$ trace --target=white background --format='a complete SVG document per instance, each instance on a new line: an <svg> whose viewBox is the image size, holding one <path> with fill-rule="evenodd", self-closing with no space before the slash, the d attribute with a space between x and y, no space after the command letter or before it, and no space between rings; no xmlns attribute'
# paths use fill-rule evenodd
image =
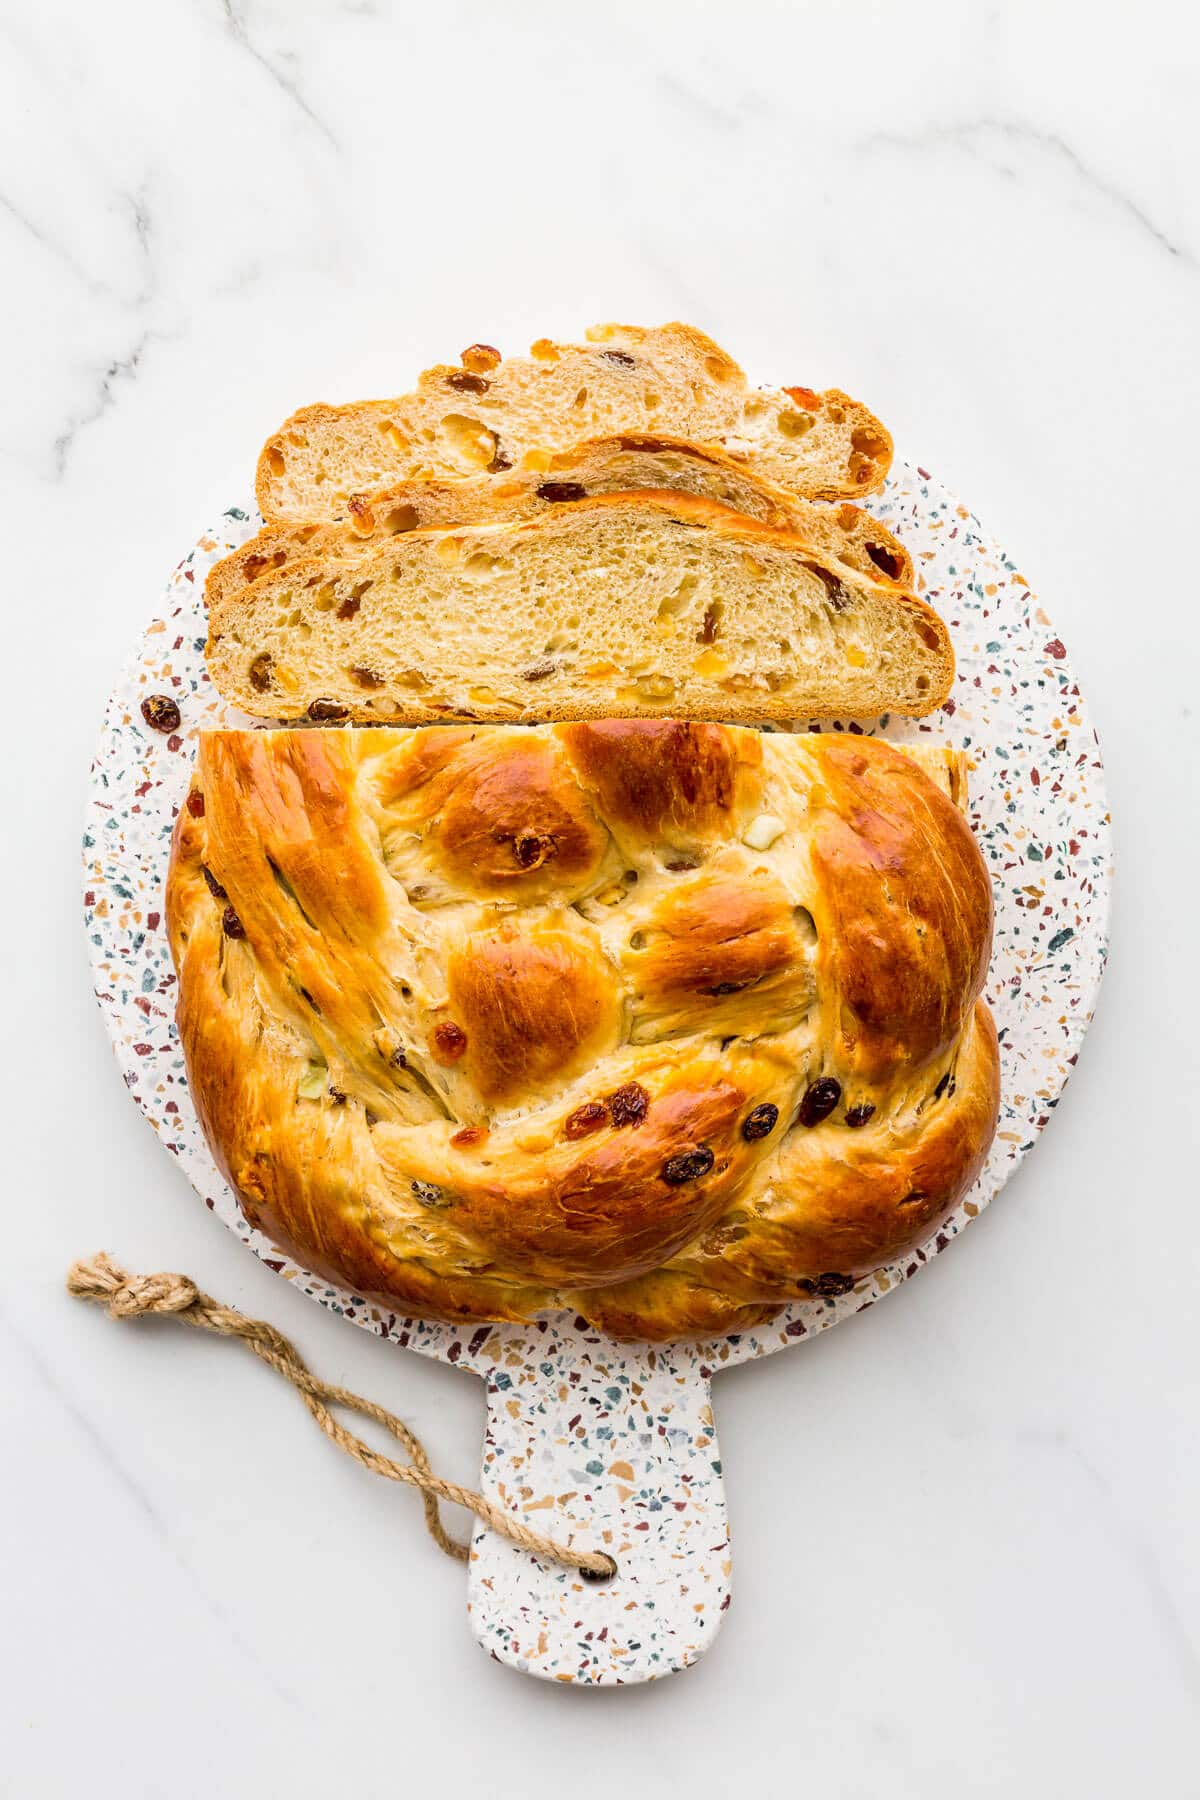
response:
<svg viewBox="0 0 1200 1800"><path fill-rule="evenodd" d="M803 1792L859 1797L1196 1795L1200 1682L1197 1454L1197 823L1196 687L1200 40L1194 8L1167 4L670 5L268 0L5 0L0 9L0 294L3 305L5 1004L6 1223L0 1269L0 1791L14 1795L511 1795ZM416 1501L337 1456L291 1396L234 1347L167 1327L118 1326L62 1297L67 1262L104 1245L138 1269L175 1268L293 1334L318 1369L404 1412L455 1478L476 1474L483 1404L472 1379L376 1344L284 1287L203 1211L124 1096L90 993L79 907L78 837L88 761L109 682L180 553L249 482L258 443L298 403L401 391L420 367L480 338L511 350L609 318L651 323L677 316L708 328L758 379L849 387L1010 546L1065 639L1104 740L1118 839L1112 963L1082 1064L1037 1154L964 1239L885 1305L797 1352L722 1377L716 1392L735 1537L735 1602L717 1646L695 1670L646 1690L596 1693L536 1685L485 1660L467 1632L463 1575L424 1539Z"/></svg>

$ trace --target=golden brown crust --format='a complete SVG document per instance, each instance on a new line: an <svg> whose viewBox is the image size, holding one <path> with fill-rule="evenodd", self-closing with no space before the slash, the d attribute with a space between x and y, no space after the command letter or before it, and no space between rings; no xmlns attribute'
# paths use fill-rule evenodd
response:
<svg viewBox="0 0 1200 1800"><path fill-rule="evenodd" d="M999 1106L995 1029L979 997L991 928L987 876L961 815L914 759L877 740L759 735L730 727L623 721L562 727L215 733L202 736L192 799L176 825L166 911L179 980L178 1023L199 1118L249 1217L312 1267L400 1310L459 1319L516 1319L568 1305L617 1335L660 1338L746 1328L792 1298L867 1274L928 1236L977 1174Z"/></svg>
<svg viewBox="0 0 1200 1800"><path fill-rule="evenodd" d="M869 513L848 501L837 505L801 499L717 447L661 434L624 435L582 442L545 459L546 467L489 475L412 478L372 491L350 495L340 517L329 522L281 521L270 524L212 568L205 587L210 605L224 603L258 577L315 554L351 558L371 543L381 543L411 530L536 517L562 505L608 493L645 489L690 491L775 527L792 531L820 551L875 579L888 579L910 588L914 578L911 557L896 537Z"/></svg>
<svg viewBox="0 0 1200 1800"><path fill-rule="evenodd" d="M821 779L810 789L811 865L816 880L813 910L820 938L819 975L844 997L838 1054L843 1065L869 1076L901 1059L919 1069L961 1032L965 1016L982 987L991 948L992 902L990 883L967 822L949 799L925 780L911 760L886 745L873 743L869 754L855 741L823 736L816 755Z"/></svg>
<svg viewBox="0 0 1200 1800"><path fill-rule="evenodd" d="M741 797L743 808L756 798L762 758L761 741L754 733L732 732L719 725L672 720L605 719L566 725L560 735L586 786L595 792L599 806L614 828L646 838L685 843L713 834L727 835L733 828L740 787L751 791Z"/></svg>

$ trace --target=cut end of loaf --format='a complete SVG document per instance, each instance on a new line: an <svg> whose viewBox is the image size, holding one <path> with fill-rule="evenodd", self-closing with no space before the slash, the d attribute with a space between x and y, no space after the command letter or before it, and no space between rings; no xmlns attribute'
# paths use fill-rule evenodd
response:
<svg viewBox="0 0 1200 1800"><path fill-rule="evenodd" d="M212 606L208 665L219 690L246 712L269 718L409 723L687 715L757 722L929 713L946 698L954 671L946 627L924 601L815 554L804 541L688 495L643 493L579 502L524 523L410 533L348 559L321 555L289 564Z"/></svg>
<svg viewBox="0 0 1200 1800"><path fill-rule="evenodd" d="M444 366L424 371L414 392L396 399L311 407L295 414L266 442L259 461L255 491L265 519L331 520L344 515L350 496L400 479L483 474L498 476L535 466L584 438L655 430L718 445L734 457L752 459L763 474L797 496L812 499L856 499L880 488L892 458L891 436L864 406L835 388L822 393L803 386L751 390L740 368L711 340L688 326L673 324L654 329L615 326L595 327L585 345L536 344L530 357L482 363L478 354L459 368Z"/></svg>
<svg viewBox="0 0 1200 1800"><path fill-rule="evenodd" d="M376 491L349 496L344 518L324 525L286 521L270 525L214 568L207 581L210 603L224 599L268 571L319 553L344 558L412 529L531 518L582 499L622 492L657 491L689 493L801 537L823 557L846 563L871 579L909 587L913 574L911 558L890 530L850 501L835 507L797 497L715 447L664 435L642 434L587 440L549 459L547 468L516 471L502 479L483 476L402 481Z"/></svg>

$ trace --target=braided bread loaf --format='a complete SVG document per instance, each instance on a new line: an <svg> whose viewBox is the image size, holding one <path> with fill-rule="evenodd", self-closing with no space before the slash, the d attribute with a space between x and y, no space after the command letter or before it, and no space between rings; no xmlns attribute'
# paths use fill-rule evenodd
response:
<svg viewBox="0 0 1200 1800"><path fill-rule="evenodd" d="M464 1320L520 1319L565 1306L619 1336L659 1339L745 1328L803 1294L840 1292L928 1236L975 1177L994 1131L999 1096L996 1033L980 995L991 939L990 880L960 809L962 766L953 752L908 753L865 737L766 735L723 725L628 719L552 726L218 732L202 736L194 784L176 827L166 911L179 980L178 1020L193 1097L211 1144L251 1219L313 1267L401 1311Z"/></svg>

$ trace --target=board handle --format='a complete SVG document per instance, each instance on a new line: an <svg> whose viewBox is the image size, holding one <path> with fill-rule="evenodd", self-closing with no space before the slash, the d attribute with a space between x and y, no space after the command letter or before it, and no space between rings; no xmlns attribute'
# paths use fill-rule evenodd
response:
<svg viewBox="0 0 1200 1800"><path fill-rule="evenodd" d="M654 1679L692 1664L714 1640L730 1599L730 1544L721 1467L711 1403L710 1371L688 1346L635 1347L599 1342L547 1357L534 1371L517 1361L510 1374L503 1357L486 1378L488 1411L481 1481L485 1495L543 1533L576 1548L603 1550L616 1559L617 1573L601 1583L530 1554L482 1526L474 1536L469 1579L469 1613L476 1638L493 1656L527 1674L588 1685L613 1685Z"/></svg>

